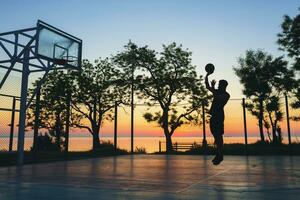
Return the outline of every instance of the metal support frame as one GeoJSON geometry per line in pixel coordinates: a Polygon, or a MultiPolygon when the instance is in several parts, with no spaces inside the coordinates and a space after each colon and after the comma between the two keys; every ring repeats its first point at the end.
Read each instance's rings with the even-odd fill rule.
{"type": "MultiPolygon", "coordinates": [[[[0,81],[0,91],[12,71],[22,73],[21,98],[20,106],[20,110],[12,109],[15,112],[20,111],[19,123],[18,142],[18,146],[17,165],[23,165],[24,146],[26,111],[40,87],[46,79],[46,77],[50,70],[56,66],[53,60],[39,56],[37,53],[38,31],[39,31],[37,27],[23,29],[1,33],[0,34],[0,49],[2,49],[5,54],[5,58],[0,61],[0,69],[4,69],[6,71],[3,77],[0,81]],[[27,100],[28,79],[30,74],[35,72],[45,72],[44,76],[39,82],[32,96],[27,100]],[[14,68],[17,63],[23,64],[23,70],[14,68]]],[[[63,69],[67,66],[62,66],[60,67],[55,67],[58,69],[63,69]]],[[[80,51],[79,56],[81,56],[81,44],[79,51],[80,51]]],[[[12,111],[9,109],[5,109],[0,108],[2,110],[12,111]]],[[[14,132],[13,131],[13,127],[11,127],[10,133],[14,132]]],[[[10,142],[10,150],[12,147],[12,142],[10,142]]],[[[13,123],[13,116],[11,120],[13,123]]],[[[43,23],[40,20],[39,23],[43,23]]],[[[81,60],[81,57],[77,59],[81,60]]],[[[68,33],[62,32],[64,34],[68,33]]]]}
{"type": "MultiPolygon", "coordinates": [[[[34,43],[37,37],[36,32],[37,28],[35,26],[34,28],[24,29],[4,33],[0,33],[0,46],[5,52],[9,59],[4,60],[0,60],[0,68],[7,70],[5,74],[0,83],[0,89],[1,89],[12,71],[14,71],[22,73],[22,80],[21,91],[19,123],[18,137],[17,156],[17,165],[23,165],[24,155],[24,143],[25,135],[26,117],[27,99],[28,79],[32,69],[37,68],[46,70],[45,65],[42,65],[42,60],[39,61],[41,65],[35,64],[37,56],[34,55],[34,51],[32,51],[32,48],[35,48],[34,43]],[[27,44],[20,44],[20,36],[24,36],[28,39],[27,44]],[[22,70],[14,69],[16,63],[24,64],[22,70]],[[4,46],[8,44],[13,44],[14,46],[12,53],[6,46],[4,46]],[[7,36],[14,36],[14,41],[9,39],[5,38],[7,36]]],[[[13,127],[14,123],[14,114],[17,110],[15,108],[15,98],[14,101],[12,110],[12,114],[10,136],[10,140],[9,149],[12,150],[13,133],[14,129],[13,127]]]]}

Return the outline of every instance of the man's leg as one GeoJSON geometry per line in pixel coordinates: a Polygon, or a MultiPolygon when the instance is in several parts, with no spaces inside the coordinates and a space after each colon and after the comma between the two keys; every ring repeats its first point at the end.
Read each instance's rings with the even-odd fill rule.
{"type": "Polygon", "coordinates": [[[214,163],[217,159],[218,155],[217,157],[218,153],[218,146],[216,141],[217,141],[216,137],[217,136],[213,135],[214,139],[214,143],[216,148],[215,156],[212,161],[214,163]]]}
{"type": "Polygon", "coordinates": [[[221,163],[220,162],[224,161],[223,160],[223,135],[215,135],[214,138],[215,138],[216,150],[216,156],[214,160],[213,159],[213,164],[217,165],[221,163]]]}
{"type": "Polygon", "coordinates": [[[215,140],[217,148],[217,154],[221,156],[223,156],[223,135],[219,135],[215,137],[215,140]]]}

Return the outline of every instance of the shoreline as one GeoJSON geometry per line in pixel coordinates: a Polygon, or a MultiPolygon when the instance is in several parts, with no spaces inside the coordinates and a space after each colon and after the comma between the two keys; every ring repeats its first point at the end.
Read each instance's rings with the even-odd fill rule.
{"type": "MultiPolygon", "coordinates": [[[[67,153],[62,151],[39,151],[35,154],[30,151],[25,151],[24,156],[25,160],[25,164],[29,164],[49,162],[64,161],[83,159],[96,158],[111,156],[130,155],[129,151],[123,149],[119,149],[115,150],[112,144],[104,148],[100,149],[96,151],[71,151],[67,153]]],[[[247,147],[243,144],[224,144],[224,156],[230,155],[241,156],[300,156],[300,143],[293,143],[290,145],[285,144],[281,144],[263,143],[260,142],[252,144],[248,144],[247,147]]],[[[206,149],[201,146],[197,146],[186,151],[174,151],[170,153],[162,152],[158,152],[148,153],[145,151],[137,151],[133,154],[136,155],[140,154],[147,155],[195,155],[199,156],[214,155],[216,149],[210,144],[206,149]]],[[[11,166],[16,164],[16,160],[17,152],[15,151],[11,152],[3,151],[0,154],[0,166],[11,166]]]]}

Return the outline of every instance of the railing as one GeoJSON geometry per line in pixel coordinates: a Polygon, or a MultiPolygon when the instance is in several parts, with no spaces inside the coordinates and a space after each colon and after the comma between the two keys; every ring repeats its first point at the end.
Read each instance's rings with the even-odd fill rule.
{"type": "MultiPolygon", "coordinates": [[[[198,148],[204,145],[201,143],[195,143],[197,142],[190,143],[178,142],[174,142],[176,143],[172,143],[173,150],[176,151],[180,151],[189,150],[194,148],[198,148]]],[[[162,144],[164,144],[167,142],[159,141],[159,153],[163,152],[162,149],[162,144]]]]}

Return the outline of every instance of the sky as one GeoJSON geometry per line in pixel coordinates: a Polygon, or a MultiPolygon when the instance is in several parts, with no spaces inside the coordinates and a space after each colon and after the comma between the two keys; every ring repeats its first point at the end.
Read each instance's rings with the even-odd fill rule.
{"type": "Polygon", "coordinates": [[[228,90],[232,98],[243,98],[241,86],[232,69],[237,63],[237,58],[243,55],[247,49],[262,49],[276,56],[284,54],[279,50],[276,42],[277,38],[276,34],[280,32],[280,25],[285,14],[292,16],[296,15],[300,6],[299,0],[253,0],[249,1],[243,0],[86,0],[54,0],[48,1],[28,0],[24,1],[16,0],[0,0],[0,32],[4,32],[23,28],[34,27],[38,19],[42,20],[82,39],[83,43],[83,58],[93,60],[99,57],[107,57],[123,50],[123,46],[130,40],[140,45],[146,45],[158,51],[162,50],[162,44],[177,43],[193,52],[192,59],[193,64],[197,66],[198,75],[205,75],[204,66],[208,63],[213,63],[216,68],[212,78],[217,79],[226,79],[229,83],[228,90]]]}

